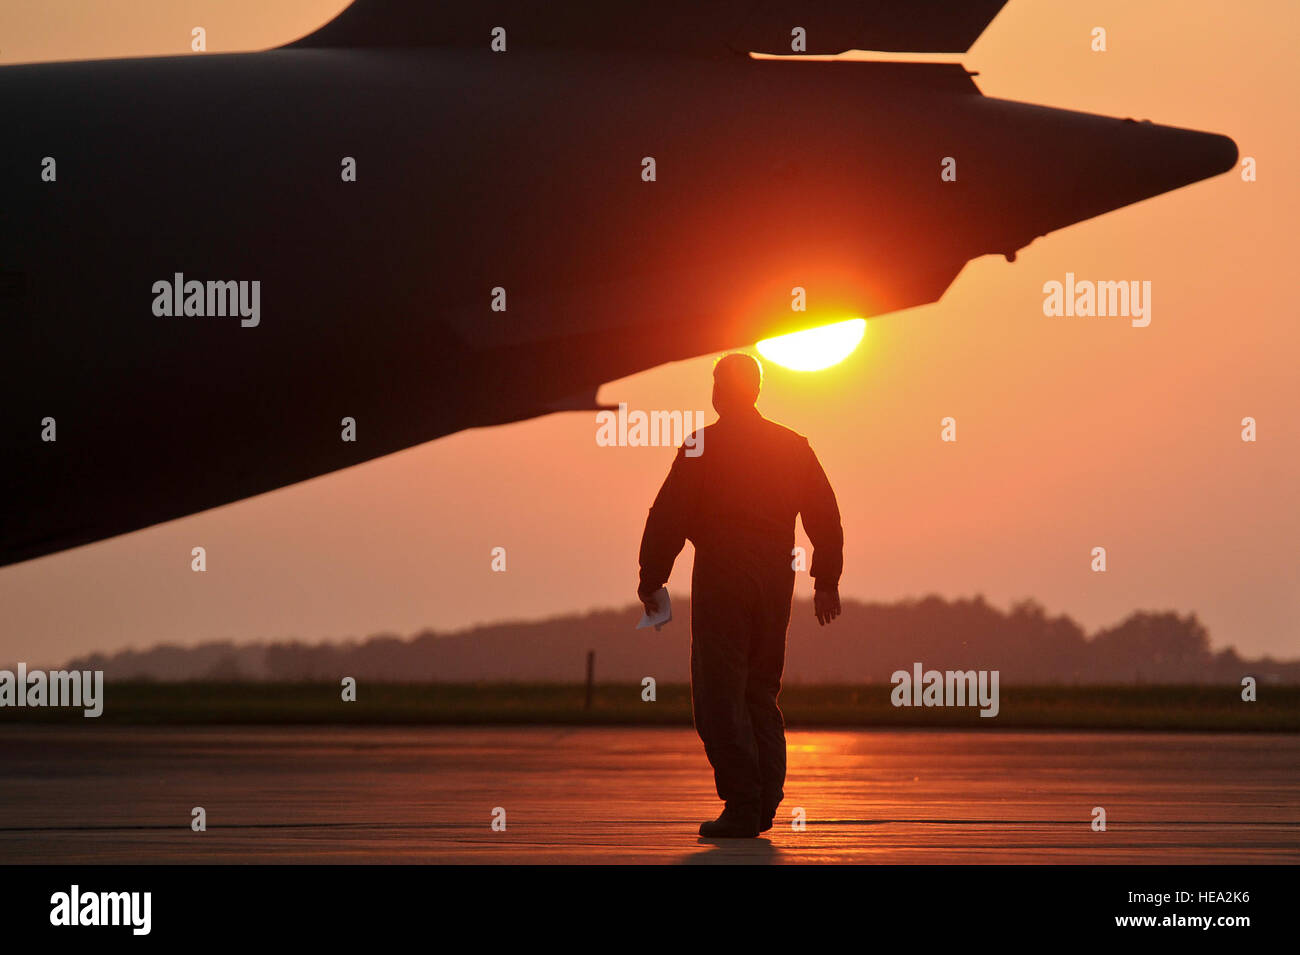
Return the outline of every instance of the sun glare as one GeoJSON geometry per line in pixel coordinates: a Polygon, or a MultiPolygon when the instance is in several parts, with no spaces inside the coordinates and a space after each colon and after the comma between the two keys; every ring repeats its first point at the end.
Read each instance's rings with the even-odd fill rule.
{"type": "Polygon", "coordinates": [[[763,357],[784,367],[799,371],[816,371],[835,365],[852,353],[864,336],[866,324],[865,319],[857,318],[763,340],[757,343],[757,350],[763,357]]]}

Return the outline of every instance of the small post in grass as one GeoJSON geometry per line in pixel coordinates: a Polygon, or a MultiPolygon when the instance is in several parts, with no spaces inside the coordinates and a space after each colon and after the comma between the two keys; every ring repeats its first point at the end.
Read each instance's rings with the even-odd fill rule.
{"type": "Polygon", "coordinates": [[[584,709],[588,710],[592,709],[594,681],[594,664],[595,654],[594,650],[589,650],[587,655],[586,676],[586,687],[585,704],[584,709]]]}

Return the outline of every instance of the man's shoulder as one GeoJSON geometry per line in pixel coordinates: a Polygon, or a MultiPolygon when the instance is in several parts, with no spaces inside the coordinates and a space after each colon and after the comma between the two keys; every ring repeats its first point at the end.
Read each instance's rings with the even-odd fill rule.
{"type": "Polygon", "coordinates": [[[764,426],[768,433],[774,440],[796,448],[809,445],[808,439],[803,435],[793,429],[763,417],[764,426]]]}
{"type": "Polygon", "coordinates": [[[712,424],[699,427],[686,435],[683,441],[677,448],[677,457],[693,458],[698,457],[700,453],[707,444],[707,435],[716,425],[716,421],[712,424]]]}
{"type": "Polygon", "coordinates": [[[696,440],[703,436],[709,436],[716,435],[718,431],[719,422],[715,421],[707,425],[700,426],[689,433],[686,438],[687,441],[696,440]]]}

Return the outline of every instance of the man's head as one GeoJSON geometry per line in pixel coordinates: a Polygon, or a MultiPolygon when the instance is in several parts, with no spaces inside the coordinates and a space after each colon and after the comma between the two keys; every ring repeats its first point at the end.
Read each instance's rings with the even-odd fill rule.
{"type": "Polygon", "coordinates": [[[712,403],[721,418],[735,412],[742,412],[754,408],[762,385],[762,368],[757,359],[742,353],[731,353],[720,358],[715,364],[712,403]]]}

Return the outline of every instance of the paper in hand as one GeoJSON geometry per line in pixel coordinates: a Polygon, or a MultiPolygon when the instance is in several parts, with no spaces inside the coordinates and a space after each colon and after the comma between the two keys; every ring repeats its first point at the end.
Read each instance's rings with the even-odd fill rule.
{"type": "Polygon", "coordinates": [[[658,610],[654,615],[644,614],[636,627],[639,631],[652,625],[658,632],[663,625],[672,620],[671,601],[666,587],[662,587],[653,595],[658,610]]]}

